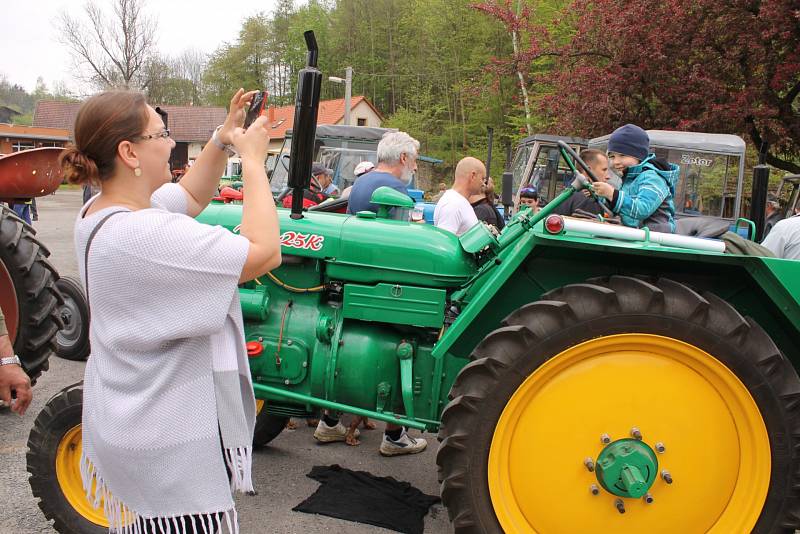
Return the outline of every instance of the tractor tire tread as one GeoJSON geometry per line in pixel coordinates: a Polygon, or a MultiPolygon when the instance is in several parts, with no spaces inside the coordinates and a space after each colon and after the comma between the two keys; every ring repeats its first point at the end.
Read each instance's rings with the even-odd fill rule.
{"type": "Polygon", "coordinates": [[[50,251],[35,238],[35,229],[23,221],[9,208],[2,206],[0,210],[0,260],[6,267],[12,279],[18,297],[19,319],[14,348],[33,383],[49,366],[49,357],[55,350],[55,334],[62,325],[58,312],[58,307],[61,303],[61,298],[53,285],[59,276],[47,259],[50,251]]]}

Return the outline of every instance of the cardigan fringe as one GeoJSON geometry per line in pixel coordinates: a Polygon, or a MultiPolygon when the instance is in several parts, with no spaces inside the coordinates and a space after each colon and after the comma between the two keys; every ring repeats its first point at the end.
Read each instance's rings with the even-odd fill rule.
{"type": "MultiPolygon", "coordinates": [[[[198,534],[195,521],[192,521],[192,532],[188,530],[183,516],[148,518],[130,509],[122,502],[113,496],[103,480],[89,459],[82,455],[80,463],[80,473],[87,500],[96,508],[102,505],[104,514],[109,522],[109,534],[142,534],[141,527],[142,522],[148,522],[150,534],[198,534]]],[[[234,450],[225,449],[225,457],[231,467],[232,475],[231,487],[241,491],[252,491],[252,478],[250,474],[252,455],[249,447],[241,447],[234,450]]],[[[227,510],[197,514],[185,514],[198,516],[204,534],[222,534],[226,524],[228,534],[239,534],[238,516],[235,506],[227,510]]]]}

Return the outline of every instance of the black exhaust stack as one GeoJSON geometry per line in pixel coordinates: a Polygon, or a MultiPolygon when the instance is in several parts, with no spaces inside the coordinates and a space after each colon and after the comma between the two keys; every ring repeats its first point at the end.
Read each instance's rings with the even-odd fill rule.
{"type": "Polygon", "coordinates": [[[493,146],[493,127],[487,127],[488,145],[488,150],[486,162],[486,176],[489,177],[491,176],[492,150],[493,146]]]}
{"type": "Polygon", "coordinates": [[[504,219],[507,220],[511,217],[512,213],[514,191],[513,190],[513,173],[511,172],[512,152],[511,143],[506,143],[506,160],[505,169],[502,175],[502,184],[501,201],[504,207],[504,219]]]}
{"type": "Polygon", "coordinates": [[[291,147],[288,180],[288,185],[292,192],[291,219],[297,219],[302,218],[304,192],[310,185],[313,154],[322,77],[321,72],[317,69],[318,47],[313,31],[305,31],[304,35],[308,51],[306,67],[299,71],[293,128],[293,139],[291,147]]]}
{"type": "Polygon", "coordinates": [[[756,229],[755,241],[759,242],[764,238],[765,222],[765,211],[768,192],[768,183],[770,171],[769,166],[765,165],[766,147],[765,143],[761,148],[759,156],[759,164],[753,167],[753,179],[751,193],[751,202],[749,218],[755,223],[756,229]]]}

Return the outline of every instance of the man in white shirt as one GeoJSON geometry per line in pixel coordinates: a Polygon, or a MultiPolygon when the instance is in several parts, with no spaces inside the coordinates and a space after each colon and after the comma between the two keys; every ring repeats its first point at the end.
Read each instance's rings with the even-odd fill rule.
{"type": "Polygon", "coordinates": [[[781,220],[776,223],[761,244],[767,248],[780,258],[797,260],[800,259],[800,216],[794,216],[787,219],[781,220]]]}
{"type": "Polygon", "coordinates": [[[486,172],[484,164],[478,159],[471,157],[465,157],[457,164],[453,187],[445,192],[437,202],[434,213],[434,225],[460,236],[479,222],[474,210],[468,200],[470,196],[480,194],[485,186],[486,172]]]}

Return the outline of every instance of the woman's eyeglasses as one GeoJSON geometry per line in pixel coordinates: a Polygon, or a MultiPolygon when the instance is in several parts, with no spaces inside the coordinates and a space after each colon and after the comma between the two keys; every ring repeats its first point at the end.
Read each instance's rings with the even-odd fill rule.
{"type": "Polygon", "coordinates": [[[166,128],[158,133],[154,134],[142,135],[135,138],[139,140],[144,140],[162,138],[168,138],[170,135],[170,129],[166,128]]]}

